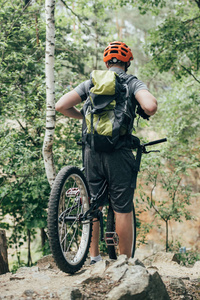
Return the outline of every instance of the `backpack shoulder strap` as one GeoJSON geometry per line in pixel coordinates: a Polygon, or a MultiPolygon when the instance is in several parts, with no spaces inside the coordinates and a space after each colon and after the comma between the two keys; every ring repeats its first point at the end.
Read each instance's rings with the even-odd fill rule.
{"type": "Polygon", "coordinates": [[[120,74],[119,76],[124,82],[125,80],[124,84],[125,83],[128,85],[133,79],[137,79],[137,77],[133,75],[129,74],[120,74]]]}

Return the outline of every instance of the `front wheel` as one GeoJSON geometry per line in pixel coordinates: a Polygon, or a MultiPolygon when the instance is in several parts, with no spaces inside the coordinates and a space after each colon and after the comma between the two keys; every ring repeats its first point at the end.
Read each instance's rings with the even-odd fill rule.
{"type": "Polygon", "coordinates": [[[66,166],[57,175],[50,195],[48,211],[48,231],[51,250],[55,261],[58,267],[64,272],[73,274],[79,270],[83,265],[87,257],[91,240],[92,230],[92,223],[87,221],[82,221],[81,217],[89,208],[89,191],[86,179],[84,175],[79,168],[71,166],[66,166]]]}
{"type": "MultiPolygon", "coordinates": [[[[109,233],[112,233],[115,232],[115,217],[113,209],[109,206],[107,218],[107,226],[106,230],[109,237],[109,233]]],[[[133,229],[133,233],[132,244],[131,255],[132,259],[134,257],[136,242],[136,223],[135,210],[133,205],[133,225],[132,223],[133,229]]],[[[109,246],[109,241],[107,247],[109,258],[112,259],[117,259],[117,255],[118,257],[120,253],[119,251],[119,247],[114,245],[113,244],[109,246]]],[[[113,234],[110,234],[110,235],[111,236],[113,234]]]]}

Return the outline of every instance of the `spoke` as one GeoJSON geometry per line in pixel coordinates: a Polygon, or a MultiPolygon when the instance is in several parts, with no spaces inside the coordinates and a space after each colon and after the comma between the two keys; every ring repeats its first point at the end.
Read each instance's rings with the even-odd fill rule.
{"type": "MultiPolygon", "coordinates": [[[[66,192],[68,190],[68,186],[64,186],[61,197],[61,216],[63,213],[63,221],[61,225],[60,232],[60,234],[61,238],[64,234],[64,236],[61,242],[62,247],[64,252],[66,251],[66,243],[64,243],[65,240],[68,234],[65,222],[65,217],[66,213],[69,213],[69,215],[72,210],[72,206],[70,209],[69,208],[69,206],[71,202],[71,197],[68,199],[67,204],[65,200],[66,192]],[[68,208],[69,210],[69,212],[67,212],[68,210],[68,208]]],[[[73,184],[73,188],[75,184],[75,182],[74,181],[73,184]]],[[[72,186],[71,184],[70,187],[72,186]]]]}
{"type": "MultiPolygon", "coordinates": [[[[75,220],[71,225],[69,228],[67,233],[65,233],[65,235],[62,240],[61,243],[63,243],[66,239],[69,233],[69,232],[73,227],[76,222],[77,224],[77,221],[79,217],[80,203],[76,206],[78,206],[77,214],[77,218],[75,220]]],[[[72,237],[68,247],[67,250],[65,248],[65,252],[68,251],[69,251],[69,249],[74,239],[76,233],[78,229],[78,226],[76,226],[75,230],[72,237]]],[[[71,211],[70,211],[68,215],[69,215],[71,211]]],[[[65,244],[66,246],[66,243],[65,244]]]]}
{"type": "MultiPolygon", "coordinates": [[[[64,239],[65,241],[67,237],[69,232],[73,227],[74,224],[77,223],[78,217],[79,219],[79,214],[77,214],[77,216],[73,223],[71,225],[68,230],[68,232],[65,232],[65,234],[61,242],[61,245],[64,241],[64,239]]],[[[71,247],[72,240],[74,237],[78,227],[76,227],[76,229],[73,235],[69,246],[67,250],[68,252],[70,245],[71,247]]],[[[68,217],[71,212],[72,210],[71,208],[68,215],[68,217]]],[[[66,225],[65,228],[66,230],[66,225]]],[[[65,244],[66,246],[66,243],[65,244]]]]}
{"type": "Polygon", "coordinates": [[[65,259],[72,263],[74,263],[82,259],[83,251],[87,242],[89,231],[89,225],[83,225],[86,223],[79,220],[82,212],[83,214],[89,207],[87,200],[87,191],[81,177],[76,174],[71,174],[66,180],[61,193],[60,200],[58,215],[59,225],[58,223],[59,229],[60,245],[65,257],[65,259]]]}
{"type": "Polygon", "coordinates": [[[71,245],[74,239],[76,232],[78,228],[77,226],[76,228],[70,242],[68,247],[67,250],[68,252],[69,250],[71,245]]]}
{"type": "MultiPolygon", "coordinates": [[[[69,245],[67,249],[67,251],[68,251],[74,239],[76,233],[78,229],[78,226],[76,226],[74,233],[72,237],[69,245]]],[[[80,207],[80,203],[79,201],[78,208],[77,212],[79,212],[80,207]]],[[[73,223],[72,225],[78,220],[76,219],[73,223]]],[[[78,214],[79,216],[79,213],[78,214]]]]}
{"type": "MultiPolygon", "coordinates": [[[[66,235],[66,227],[64,222],[64,218],[63,220],[60,231],[61,237],[64,230],[64,235],[66,235]]],[[[64,190],[62,194],[62,199],[61,206],[62,212],[65,208],[65,203],[64,190]]],[[[63,248],[65,248],[65,245],[63,245],[63,248]]]]}
{"type": "MultiPolygon", "coordinates": [[[[65,235],[61,242],[62,244],[63,242],[66,238],[69,232],[69,231],[76,222],[77,222],[78,218],[78,216],[76,219],[72,224],[68,230],[68,231],[65,235]]],[[[70,243],[70,245],[71,245],[71,244],[70,243]]],[[[69,247],[68,248],[69,250],[69,247]]]]}

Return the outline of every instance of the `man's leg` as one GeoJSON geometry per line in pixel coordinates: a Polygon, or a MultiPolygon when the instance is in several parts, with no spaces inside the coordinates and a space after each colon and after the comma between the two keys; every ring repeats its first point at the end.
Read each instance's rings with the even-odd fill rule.
{"type": "Polygon", "coordinates": [[[132,211],[129,213],[119,213],[115,212],[116,226],[116,231],[119,237],[119,244],[120,254],[124,254],[127,255],[128,258],[131,257],[132,253],[131,254],[133,239],[133,213],[132,211]]]}
{"type": "MultiPolygon", "coordinates": [[[[92,231],[92,237],[89,251],[90,251],[91,260],[95,260],[97,261],[101,260],[101,257],[99,253],[99,239],[100,225],[99,221],[96,220],[98,219],[94,219],[92,231]]],[[[101,211],[103,207],[99,207],[99,208],[101,211]]]]}
{"type": "Polygon", "coordinates": [[[93,223],[93,227],[92,236],[90,247],[90,255],[91,257],[95,257],[99,255],[99,230],[100,224],[99,226],[99,221],[97,221],[93,223]]]}

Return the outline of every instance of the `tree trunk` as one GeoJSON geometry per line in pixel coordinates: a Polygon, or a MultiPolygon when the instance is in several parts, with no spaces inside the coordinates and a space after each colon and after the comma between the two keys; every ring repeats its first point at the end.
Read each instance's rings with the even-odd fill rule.
{"type": "Polygon", "coordinates": [[[47,239],[47,236],[44,228],[42,228],[40,229],[41,237],[41,245],[43,253],[45,251],[44,247],[45,249],[45,243],[47,239]]]}
{"type": "Polygon", "coordinates": [[[164,221],[166,222],[166,252],[168,252],[169,245],[168,244],[168,220],[164,221]]]}
{"type": "Polygon", "coordinates": [[[29,229],[27,231],[28,245],[28,262],[27,263],[28,267],[32,266],[32,262],[31,251],[31,233],[29,229]]]}
{"type": "Polygon", "coordinates": [[[6,234],[5,230],[0,229],[0,275],[9,272],[8,262],[7,249],[6,234]]]}
{"type": "Polygon", "coordinates": [[[53,152],[52,150],[54,134],[55,126],[55,90],[54,67],[54,62],[55,40],[55,22],[54,18],[55,0],[45,0],[46,22],[46,54],[45,58],[46,74],[46,129],[44,141],[43,146],[43,154],[45,167],[47,176],[50,185],[51,187],[55,178],[56,174],[53,158],[53,152]]]}

